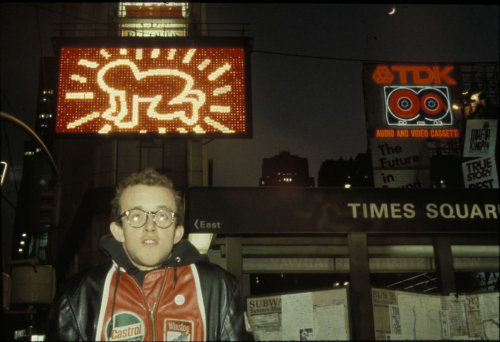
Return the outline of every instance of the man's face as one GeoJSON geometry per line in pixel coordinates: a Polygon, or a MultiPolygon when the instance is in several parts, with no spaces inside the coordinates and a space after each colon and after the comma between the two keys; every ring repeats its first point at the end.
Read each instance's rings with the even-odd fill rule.
{"type": "MultiPolygon", "coordinates": [[[[145,225],[140,228],[134,228],[129,225],[125,216],[121,217],[121,226],[115,222],[110,223],[110,228],[113,235],[116,240],[123,243],[124,250],[133,264],[140,270],[150,270],[159,266],[170,257],[171,252],[174,245],[181,240],[184,230],[182,226],[175,227],[175,222],[169,227],[165,229],[158,228],[153,221],[153,215],[150,214],[145,225]]],[[[121,212],[135,208],[155,212],[160,209],[166,209],[177,212],[177,210],[173,193],[168,189],[160,186],[138,185],[128,187],[124,190],[119,202],[121,212]]]]}

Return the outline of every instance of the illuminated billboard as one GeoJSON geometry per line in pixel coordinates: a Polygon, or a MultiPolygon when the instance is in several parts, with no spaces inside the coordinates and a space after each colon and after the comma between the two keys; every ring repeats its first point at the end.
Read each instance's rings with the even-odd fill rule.
{"type": "Polygon", "coordinates": [[[118,38],[111,43],[99,43],[89,40],[84,44],[58,42],[60,58],[56,132],[72,134],[158,134],[166,136],[194,135],[212,137],[251,137],[251,115],[249,95],[249,71],[248,44],[246,40],[205,40],[197,42],[192,39],[177,38],[145,39],[118,38]]]}
{"type": "Polygon", "coordinates": [[[187,17],[188,3],[155,3],[127,2],[120,2],[119,5],[118,16],[121,18],[183,18],[187,17]]]}
{"type": "Polygon", "coordinates": [[[457,124],[457,113],[454,112],[453,105],[461,101],[458,88],[460,74],[455,65],[435,64],[414,65],[410,64],[389,64],[365,63],[363,71],[365,101],[369,138],[460,138],[460,131],[457,124]]]}

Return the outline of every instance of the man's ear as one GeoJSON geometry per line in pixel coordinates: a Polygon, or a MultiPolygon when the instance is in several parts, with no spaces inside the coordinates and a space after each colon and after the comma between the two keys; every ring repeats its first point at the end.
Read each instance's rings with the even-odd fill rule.
{"type": "Polygon", "coordinates": [[[178,243],[182,238],[184,234],[184,229],[183,225],[179,225],[175,228],[174,237],[174,244],[178,243]]]}
{"type": "Polygon", "coordinates": [[[124,236],[123,229],[120,225],[115,222],[112,222],[110,225],[110,230],[114,238],[119,242],[123,242],[125,241],[124,236]]]}

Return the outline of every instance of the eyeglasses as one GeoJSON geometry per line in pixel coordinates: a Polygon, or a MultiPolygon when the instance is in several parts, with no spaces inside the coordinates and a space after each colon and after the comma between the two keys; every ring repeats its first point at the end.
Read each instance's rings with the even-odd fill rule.
{"type": "Polygon", "coordinates": [[[140,228],[145,225],[150,214],[153,216],[153,221],[157,227],[164,229],[170,227],[175,220],[176,213],[167,209],[160,209],[154,212],[150,211],[146,211],[138,208],[135,208],[128,210],[121,214],[120,217],[126,216],[127,221],[130,226],[134,228],[140,228]]]}

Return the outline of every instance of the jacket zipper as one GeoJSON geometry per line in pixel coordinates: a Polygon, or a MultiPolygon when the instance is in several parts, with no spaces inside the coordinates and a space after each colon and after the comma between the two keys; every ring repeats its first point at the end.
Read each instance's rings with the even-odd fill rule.
{"type": "Polygon", "coordinates": [[[155,322],[154,313],[166,279],[166,272],[167,272],[166,268],[164,268],[164,272],[162,282],[152,308],[150,308],[147,298],[141,286],[134,281],[134,283],[138,286],[140,291],[142,294],[146,304],[146,306],[150,314],[151,323],[152,327],[152,341],[156,341],[155,330],[155,322]]]}

